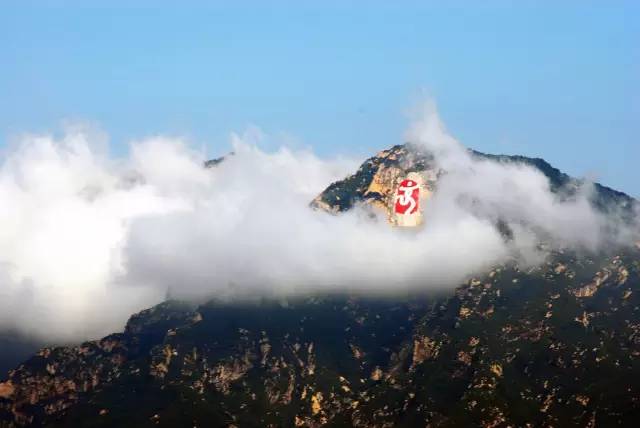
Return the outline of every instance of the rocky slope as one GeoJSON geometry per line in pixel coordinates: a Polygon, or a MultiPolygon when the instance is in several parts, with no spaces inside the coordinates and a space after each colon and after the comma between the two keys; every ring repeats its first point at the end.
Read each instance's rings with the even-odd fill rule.
{"type": "MultiPolygon", "coordinates": [[[[37,426],[105,427],[109,426],[248,427],[330,426],[377,427],[635,426],[640,418],[640,243],[594,256],[567,251],[550,251],[546,262],[537,267],[524,269],[507,263],[461,285],[450,295],[435,296],[409,295],[386,300],[343,295],[317,296],[280,301],[267,300],[231,305],[213,301],[196,307],[181,302],[167,302],[133,316],[123,332],[73,347],[45,348],[13,370],[0,386],[0,427],[37,426]]],[[[333,184],[311,204],[335,213],[366,202],[386,210],[399,177],[414,170],[426,174],[425,186],[436,191],[439,174],[430,155],[397,146],[366,161],[354,176],[333,184]]],[[[555,170],[542,160],[501,156],[501,162],[528,162],[549,177],[553,190],[568,197],[581,183],[555,170]]],[[[601,209],[631,210],[632,198],[604,187],[598,187],[592,202],[601,209]]]]}
{"type": "Polygon", "coordinates": [[[432,297],[413,296],[392,300],[370,300],[345,296],[318,297],[286,302],[262,302],[231,306],[213,302],[194,308],[170,301],[132,317],[124,332],[74,347],[46,348],[11,372],[8,381],[0,385],[0,426],[325,426],[633,426],[640,416],[640,250],[635,248],[614,256],[582,257],[567,253],[554,253],[543,266],[525,271],[506,264],[457,288],[454,296],[432,297]]]}

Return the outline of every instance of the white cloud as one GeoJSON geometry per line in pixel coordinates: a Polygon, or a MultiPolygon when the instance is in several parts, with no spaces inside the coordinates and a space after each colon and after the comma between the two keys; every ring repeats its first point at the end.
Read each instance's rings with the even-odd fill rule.
{"type": "Polygon", "coordinates": [[[447,134],[433,106],[407,132],[411,141],[434,150],[442,167],[448,170],[439,183],[439,189],[426,208],[426,227],[411,231],[392,228],[381,218],[371,218],[358,209],[335,217],[309,209],[308,203],[329,184],[355,171],[361,160],[320,159],[310,151],[281,148],[274,152],[265,152],[254,142],[261,134],[232,135],[233,155],[213,169],[203,169],[204,156],[179,140],[159,136],[132,143],[128,159],[112,160],[93,149],[88,134],[81,129],[72,130],[59,140],[46,136],[29,136],[0,163],[0,304],[0,329],[16,327],[25,332],[56,340],[95,337],[120,329],[130,314],[162,300],[168,289],[175,297],[207,297],[230,298],[327,290],[394,293],[411,288],[431,289],[453,287],[469,275],[512,256],[516,250],[530,258],[536,255],[535,240],[524,224],[552,233],[561,243],[593,247],[600,241],[599,230],[603,219],[591,210],[584,195],[569,203],[559,203],[551,193],[545,178],[532,168],[472,160],[462,145],[447,134]],[[517,239],[507,245],[493,224],[499,216],[512,225],[517,239]],[[470,204],[471,197],[482,203],[470,204]]]}

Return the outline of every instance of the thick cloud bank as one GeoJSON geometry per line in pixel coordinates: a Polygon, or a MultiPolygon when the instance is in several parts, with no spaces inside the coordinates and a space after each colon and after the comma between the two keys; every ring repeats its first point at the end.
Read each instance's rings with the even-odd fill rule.
{"type": "Polygon", "coordinates": [[[562,244],[593,248],[601,242],[600,231],[605,220],[591,209],[584,194],[570,202],[558,203],[543,175],[530,168],[471,159],[466,150],[445,131],[434,109],[429,106],[407,132],[409,141],[433,150],[441,167],[447,171],[425,213],[427,220],[424,229],[408,231],[390,227],[382,217],[373,218],[361,208],[337,217],[309,209],[308,203],[329,184],[355,171],[361,160],[321,159],[310,152],[283,148],[269,153],[260,149],[253,136],[232,135],[233,155],[211,170],[202,167],[205,157],[179,140],[159,137],[133,142],[128,158],[116,160],[104,155],[87,132],[72,130],[58,140],[50,136],[26,137],[0,161],[0,330],[16,328],[24,333],[61,340],[95,337],[121,328],[129,314],[163,300],[167,294],[183,298],[241,298],[246,296],[292,294],[321,290],[392,293],[412,288],[435,289],[454,286],[469,275],[512,256],[534,263],[538,256],[530,227],[549,233],[562,244]],[[510,224],[516,239],[506,243],[494,225],[498,218],[510,224]]]}

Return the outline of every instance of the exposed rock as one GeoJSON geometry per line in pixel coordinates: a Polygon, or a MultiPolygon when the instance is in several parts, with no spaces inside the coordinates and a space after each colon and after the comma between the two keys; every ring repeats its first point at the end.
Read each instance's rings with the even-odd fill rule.
{"type": "Polygon", "coordinates": [[[459,313],[459,317],[463,319],[468,317],[471,315],[472,311],[471,309],[463,306],[463,307],[460,308],[459,313]]]}
{"type": "Polygon", "coordinates": [[[562,264],[558,264],[554,270],[554,271],[556,274],[560,274],[564,273],[567,269],[566,265],[562,264]]]}
{"type": "Polygon", "coordinates": [[[171,345],[166,344],[162,349],[161,356],[154,357],[154,361],[151,366],[150,371],[150,375],[160,378],[164,378],[167,373],[169,369],[174,352],[171,345]]]}
{"type": "Polygon", "coordinates": [[[362,359],[364,356],[363,352],[356,346],[352,344],[350,344],[350,347],[352,351],[354,358],[360,360],[358,359],[362,359]]]}
{"type": "Polygon", "coordinates": [[[572,292],[577,297],[592,297],[603,283],[608,280],[610,276],[610,272],[606,271],[602,272],[597,272],[597,273],[592,282],[572,292]]]}
{"type": "Polygon", "coordinates": [[[575,320],[576,321],[583,325],[586,329],[589,325],[589,316],[586,311],[583,311],[582,315],[580,317],[576,317],[575,320]]]}
{"type": "Polygon", "coordinates": [[[255,357],[247,350],[242,358],[234,358],[229,362],[221,362],[212,370],[211,377],[211,382],[215,385],[216,389],[224,394],[229,394],[231,385],[232,383],[237,381],[243,377],[253,366],[252,361],[255,357]]]}
{"type": "Polygon", "coordinates": [[[629,271],[623,266],[621,266],[618,270],[618,274],[617,283],[618,285],[622,285],[625,284],[629,276],[629,271]]]}
{"type": "Polygon", "coordinates": [[[311,405],[312,415],[316,415],[321,412],[322,408],[322,406],[323,396],[321,392],[317,392],[311,396],[311,405]]]}
{"type": "Polygon", "coordinates": [[[380,367],[376,367],[372,372],[370,378],[370,379],[374,381],[378,381],[382,379],[384,374],[380,367]]]}
{"type": "Polygon", "coordinates": [[[413,354],[413,366],[420,364],[426,360],[433,359],[437,358],[440,347],[438,343],[430,339],[429,337],[424,336],[422,337],[418,337],[414,339],[413,354]]]}
{"type": "Polygon", "coordinates": [[[4,383],[0,383],[0,398],[4,398],[6,399],[10,398],[13,394],[15,389],[14,388],[11,382],[12,381],[9,381],[4,383]]]}
{"type": "Polygon", "coordinates": [[[588,397],[584,395],[577,395],[576,397],[576,401],[581,404],[581,405],[586,407],[588,404],[590,400],[589,397],[588,397]]]}
{"type": "Polygon", "coordinates": [[[497,363],[495,363],[490,366],[491,372],[495,374],[496,376],[501,377],[503,376],[503,370],[501,364],[497,363]]]}
{"type": "Polygon", "coordinates": [[[596,292],[598,288],[598,284],[596,282],[592,282],[576,290],[573,290],[573,294],[577,297],[583,298],[584,297],[589,297],[593,296],[596,292]]]}
{"type": "Polygon", "coordinates": [[[470,354],[464,351],[459,351],[458,354],[458,361],[459,361],[468,366],[471,365],[472,361],[472,358],[470,354]]]}

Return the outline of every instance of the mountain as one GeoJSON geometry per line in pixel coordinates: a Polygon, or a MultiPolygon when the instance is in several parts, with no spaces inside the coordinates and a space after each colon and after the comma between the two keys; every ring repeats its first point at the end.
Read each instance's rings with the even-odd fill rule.
{"type": "MultiPolygon", "coordinates": [[[[565,250],[550,250],[544,264],[526,268],[510,261],[470,279],[448,294],[434,295],[408,294],[387,299],[337,294],[227,304],[215,300],[199,305],[168,301],[131,317],[123,332],[75,346],[44,348],[14,369],[0,386],[0,427],[34,426],[223,427],[377,427],[636,426],[640,416],[640,242],[592,255],[565,250]]],[[[435,190],[439,174],[430,155],[398,145],[366,161],[355,174],[329,186],[311,205],[336,214],[362,202],[386,210],[398,178],[411,171],[424,173],[426,186],[435,190]]],[[[546,175],[556,193],[569,198],[584,182],[570,178],[540,159],[500,156],[497,161],[528,163],[546,175]]],[[[591,201],[599,210],[624,212],[630,216],[635,201],[625,194],[597,185],[591,201]]],[[[472,151],[473,156],[494,157],[472,151]]]]}

